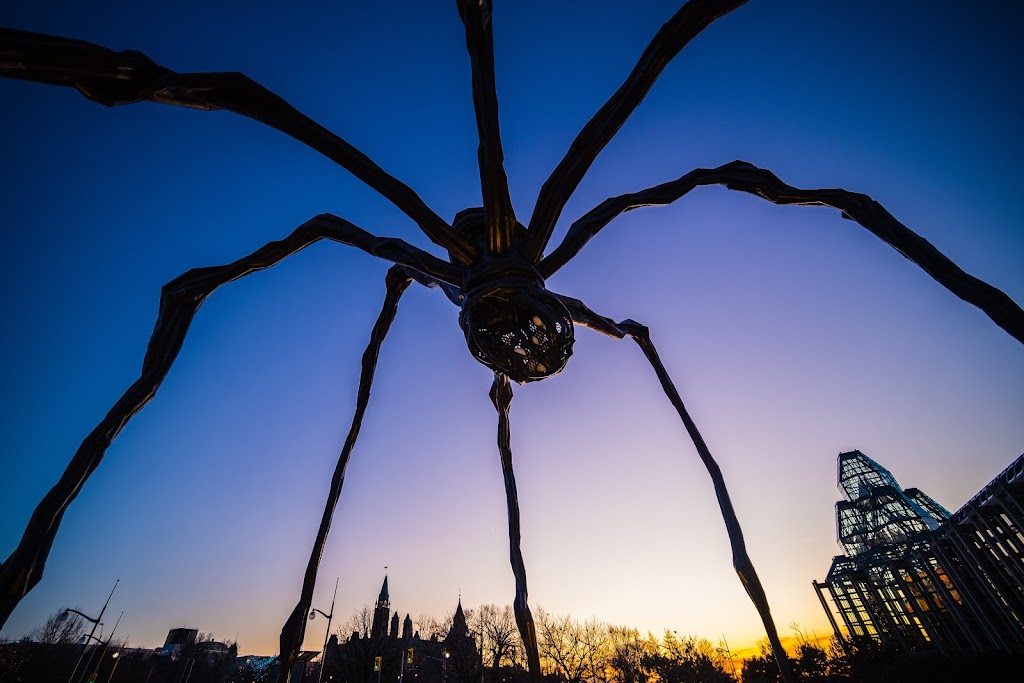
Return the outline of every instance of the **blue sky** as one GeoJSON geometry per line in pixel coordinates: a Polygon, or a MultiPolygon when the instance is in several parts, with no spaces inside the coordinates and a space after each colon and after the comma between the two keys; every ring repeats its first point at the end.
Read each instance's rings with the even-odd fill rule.
{"type": "MultiPolygon", "coordinates": [[[[723,469],[780,627],[828,628],[809,583],[823,576],[834,552],[835,455],[856,447],[953,510],[1024,450],[1024,349],[979,312],[955,298],[891,249],[832,210],[775,205],[711,187],[668,207],[639,210],[619,218],[547,284],[612,317],[644,321],[723,469]]],[[[139,645],[158,645],[171,627],[186,625],[239,639],[243,651],[268,654],[295,599],[333,465],[353,409],[359,356],[382,299],[386,264],[342,246],[323,244],[220,290],[205,303],[175,365],[155,400],[127,426],[64,519],[43,581],[22,603],[0,635],[16,638],[61,605],[97,609],[116,578],[122,579],[110,609],[126,611],[120,629],[139,645]]],[[[231,261],[327,210],[374,232],[434,248],[408,219],[342,169],[279,133],[238,116],[143,104],[107,110],[62,87],[3,81],[0,141],[6,165],[1,213],[6,243],[0,274],[2,405],[1,553],[14,547],[35,504],[56,479],[78,444],[138,373],[162,285],[189,268],[231,261]]],[[[598,160],[567,207],[555,236],[602,199],[740,158],[771,169],[794,186],[847,188],[869,194],[970,272],[1024,302],[1024,238],[1017,199],[1023,154],[1021,9],[1006,0],[977,13],[956,2],[755,2],[711,25],[678,57],[598,160]]],[[[532,604],[659,632],[664,627],[744,644],[761,637],[757,620],[730,568],[726,539],[707,477],[638,349],[580,330],[573,358],[562,375],[515,391],[512,424],[532,604]]],[[[50,3],[4,8],[3,24],[142,52],[175,71],[243,71],[358,147],[447,218],[480,202],[468,61],[454,3],[395,2],[384,9],[352,3],[178,5],[50,3]]],[[[438,292],[412,288],[383,350],[375,389],[323,562],[316,602],[325,609],[337,575],[342,615],[375,597],[384,565],[390,565],[393,606],[410,614],[451,610],[460,589],[466,604],[510,601],[513,594],[489,372],[467,354],[454,309],[438,292]]],[[[675,2],[498,3],[494,12],[497,80],[507,173],[518,217],[527,220],[539,188],[584,123],[621,82],[675,2]]],[[[308,644],[322,643],[322,622],[312,623],[308,644]]]]}

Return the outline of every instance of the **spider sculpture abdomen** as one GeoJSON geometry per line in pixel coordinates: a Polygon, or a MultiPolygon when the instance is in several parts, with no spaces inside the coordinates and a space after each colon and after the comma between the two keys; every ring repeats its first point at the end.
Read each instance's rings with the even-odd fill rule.
{"type": "Polygon", "coordinates": [[[489,256],[484,248],[486,229],[483,209],[467,209],[457,215],[454,222],[455,230],[479,248],[482,255],[476,263],[466,269],[466,276],[461,289],[462,299],[459,321],[471,353],[482,364],[520,383],[540,380],[560,372],[570,357],[574,340],[572,317],[561,301],[544,287],[543,279],[532,262],[514,247],[508,252],[499,256],[489,256]]]}
{"type": "Polygon", "coordinates": [[[528,382],[543,379],[562,370],[571,354],[574,337],[571,317],[560,301],[540,285],[507,286],[503,280],[498,286],[483,286],[467,293],[460,317],[460,323],[470,350],[476,359],[493,370],[507,375],[515,382],[528,382]]]}

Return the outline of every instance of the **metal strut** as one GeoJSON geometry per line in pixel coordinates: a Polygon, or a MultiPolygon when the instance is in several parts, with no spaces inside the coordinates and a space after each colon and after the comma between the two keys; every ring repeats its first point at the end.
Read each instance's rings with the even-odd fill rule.
{"type": "Polygon", "coordinates": [[[731,543],[734,568],[744,588],[759,613],[771,645],[776,662],[785,683],[792,683],[795,679],[787,656],[781,644],[770,610],[766,595],[745,546],[742,530],[731,501],[720,467],[714,459],[697,427],[687,411],[650,338],[647,328],[631,320],[618,324],[640,347],[656,372],[664,391],[679,415],[711,478],[731,543]]]}
{"type": "Polygon", "coordinates": [[[395,316],[400,298],[414,278],[421,279],[402,266],[394,266],[388,272],[386,279],[386,296],[379,315],[372,330],[369,342],[363,354],[356,406],[349,431],[335,468],[319,529],[309,558],[298,603],[284,624],[280,637],[280,660],[282,668],[281,683],[287,683],[303,642],[307,615],[310,611],[317,572],[335,509],[339,499],[348,462],[358,436],[370,395],[371,388],[381,346],[395,316]]]}
{"type": "Polygon", "coordinates": [[[192,321],[204,300],[221,286],[257,271],[271,267],[287,257],[322,239],[354,246],[372,255],[408,266],[413,277],[426,280],[421,272],[442,281],[459,283],[462,270],[400,240],[375,236],[337,216],[321,214],[303,224],[282,240],[270,242],[247,256],[225,265],[193,269],[166,284],[161,291],[158,317],[149,342],[139,378],[129,387],[82,443],[57,482],[35,508],[18,546],[0,566],[0,628],[4,624],[19,602],[40,580],[52,545],[64,513],[103,458],[107,448],[124,427],[155,395],[181,349],[192,321]]]}
{"type": "Polygon", "coordinates": [[[785,184],[771,171],[737,160],[713,169],[696,169],[675,180],[639,191],[607,199],[573,223],[562,243],[541,262],[538,269],[544,279],[548,278],[571,259],[610,222],[622,213],[642,207],[668,205],[700,186],[720,184],[732,190],[749,193],[779,205],[823,206],[838,209],[843,217],[859,224],[915,264],[954,295],[980,309],[994,322],[1018,341],[1024,344],[1024,311],[1004,292],[966,272],[928,241],[900,222],[881,205],[866,195],[839,189],[802,189],[785,184]]]}
{"type": "Polygon", "coordinates": [[[508,376],[496,372],[490,393],[490,397],[499,415],[498,428],[498,444],[504,477],[508,514],[510,550],[510,560],[515,578],[516,594],[513,605],[515,617],[522,641],[526,650],[528,666],[532,683],[541,683],[541,673],[535,626],[527,600],[527,578],[520,543],[520,519],[517,490],[513,468],[510,440],[509,408],[513,395],[508,376]]]}
{"type": "Polygon", "coordinates": [[[619,339],[629,336],[638,344],[656,372],[665,393],[675,408],[712,480],[717,498],[730,540],[734,568],[743,586],[758,612],[771,645],[777,665],[785,683],[794,683],[794,675],[789,661],[778,635],[767,598],[745,546],[742,530],[734,509],[721,471],[693,420],[686,409],[650,338],[649,329],[631,319],[617,323],[592,311],[581,300],[559,295],[560,299],[572,315],[574,322],[619,339]]]}

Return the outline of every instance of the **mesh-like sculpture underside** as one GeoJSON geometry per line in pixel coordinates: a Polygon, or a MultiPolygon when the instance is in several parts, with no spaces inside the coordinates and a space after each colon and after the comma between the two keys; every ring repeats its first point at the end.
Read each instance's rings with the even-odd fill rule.
{"type": "Polygon", "coordinates": [[[469,349],[480,362],[497,372],[503,373],[516,382],[527,382],[542,379],[558,372],[564,367],[572,352],[574,333],[572,319],[565,307],[550,293],[539,287],[524,288],[497,288],[473,298],[464,305],[460,320],[469,349]]]}

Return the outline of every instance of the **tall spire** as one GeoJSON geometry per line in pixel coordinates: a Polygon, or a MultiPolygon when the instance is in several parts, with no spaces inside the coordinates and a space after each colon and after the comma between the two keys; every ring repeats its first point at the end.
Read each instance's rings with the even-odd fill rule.
{"type": "Polygon", "coordinates": [[[468,635],[468,627],[460,597],[456,611],[453,617],[452,624],[449,634],[449,638],[468,635]]]}
{"type": "Polygon", "coordinates": [[[405,641],[411,640],[413,637],[413,624],[411,618],[409,614],[407,614],[403,623],[401,638],[405,641]]]}
{"type": "Polygon", "coordinates": [[[377,601],[374,612],[372,630],[371,635],[375,638],[388,636],[388,623],[390,616],[390,606],[387,575],[386,574],[377,601]]]}

